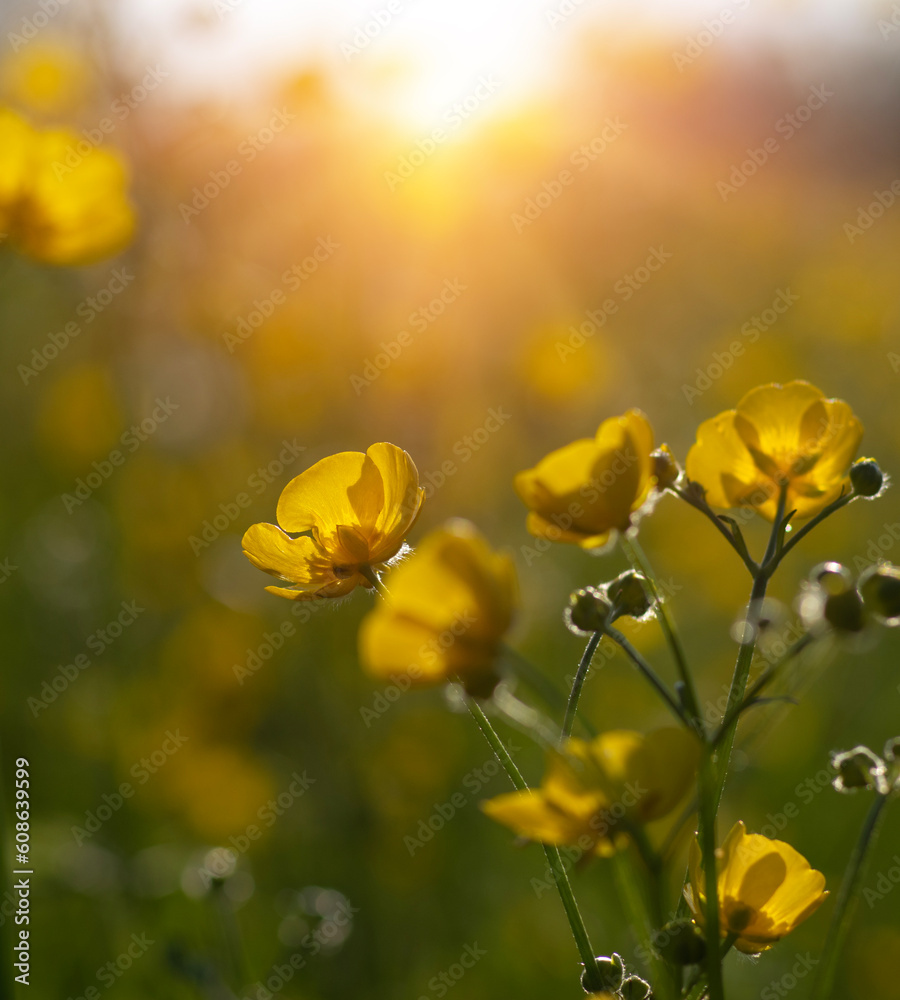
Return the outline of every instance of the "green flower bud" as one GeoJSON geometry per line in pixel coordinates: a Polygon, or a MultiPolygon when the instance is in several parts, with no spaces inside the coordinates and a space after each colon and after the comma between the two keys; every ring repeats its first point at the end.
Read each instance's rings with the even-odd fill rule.
{"type": "Polygon", "coordinates": [[[595,959],[596,965],[596,976],[592,977],[591,973],[586,968],[581,979],[582,986],[587,993],[598,993],[605,992],[618,993],[622,986],[625,979],[625,969],[623,960],[616,952],[610,957],[599,956],[595,959]]]}
{"type": "Polygon", "coordinates": [[[706,944],[703,934],[692,921],[684,919],[669,922],[662,929],[662,943],[658,944],[658,949],[663,958],[678,965],[700,964],[706,955],[706,944]]]}
{"type": "Polygon", "coordinates": [[[858,583],[858,588],[866,608],[876,619],[889,626],[900,625],[900,569],[890,564],[872,566],[861,574],[858,583]]]}
{"type": "Polygon", "coordinates": [[[664,443],[660,448],[652,452],[650,456],[653,463],[653,472],[657,480],[657,490],[662,491],[675,485],[681,473],[679,466],[668,446],[664,443]]]}
{"type": "Polygon", "coordinates": [[[860,596],[854,589],[845,593],[828,597],[824,605],[823,616],[837,631],[857,633],[863,630],[866,623],[863,602],[860,596]]]}
{"type": "Polygon", "coordinates": [[[810,571],[808,578],[810,582],[820,587],[830,595],[842,594],[853,588],[853,578],[848,568],[835,561],[829,561],[818,564],[810,571]]]}
{"type": "Polygon", "coordinates": [[[602,590],[592,587],[577,590],[570,595],[568,606],[565,611],[564,616],[567,625],[574,633],[583,635],[602,631],[610,619],[611,608],[602,590]]]}
{"type": "Polygon", "coordinates": [[[620,995],[624,1000],[648,1000],[651,996],[651,989],[648,983],[647,983],[639,977],[634,975],[628,977],[621,986],[620,995]]]}
{"type": "Polygon", "coordinates": [[[849,474],[851,484],[856,494],[865,497],[874,497],[880,492],[884,483],[884,475],[877,462],[871,458],[860,458],[852,464],[849,474]]]}
{"type": "Polygon", "coordinates": [[[632,570],[627,570],[605,586],[607,597],[613,608],[615,618],[626,615],[636,618],[642,618],[651,609],[651,603],[648,596],[646,577],[632,570]]]}
{"type": "Polygon", "coordinates": [[[808,627],[812,628],[825,622],[839,632],[856,633],[862,631],[866,624],[866,611],[861,597],[854,587],[851,572],[838,562],[827,562],[818,565],[809,574],[809,582],[804,586],[799,608],[801,616],[808,627]]]}
{"type": "Polygon", "coordinates": [[[852,750],[832,755],[831,767],[839,773],[833,781],[834,788],[840,792],[850,792],[859,788],[875,789],[884,793],[886,784],[886,767],[884,761],[868,748],[861,745],[852,750]]]}

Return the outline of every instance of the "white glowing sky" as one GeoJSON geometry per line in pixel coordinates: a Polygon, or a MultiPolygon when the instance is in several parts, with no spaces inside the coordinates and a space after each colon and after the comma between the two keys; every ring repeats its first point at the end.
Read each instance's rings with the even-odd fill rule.
{"type": "Polygon", "coordinates": [[[497,106],[540,88],[577,34],[590,24],[616,38],[624,30],[671,31],[675,42],[701,29],[703,20],[729,7],[736,10],[735,23],[727,30],[731,39],[773,32],[789,43],[817,33],[878,41],[877,20],[890,8],[860,0],[580,0],[395,0],[121,0],[118,10],[122,34],[134,45],[136,58],[163,61],[170,69],[179,94],[228,93],[238,98],[262,78],[310,62],[333,69],[336,77],[365,90],[375,78],[394,80],[388,87],[391,114],[414,127],[427,127],[455,102],[471,92],[481,74],[493,74],[501,83],[501,94],[490,104],[497,106]],[[396,11],[360,55],[347,55],[341,45],[353,43],[355,32],[392,3],[396,11]],[[569,1],[574,12],[561,24],[551,24],[550,14],[569,1]]]}

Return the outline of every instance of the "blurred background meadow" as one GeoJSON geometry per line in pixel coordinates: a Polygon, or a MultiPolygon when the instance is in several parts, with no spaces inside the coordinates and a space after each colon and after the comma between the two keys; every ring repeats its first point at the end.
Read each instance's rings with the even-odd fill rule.
{"type": "MultiPolygon", "coordinates": [[[[601,419],[637,405],[682,461],[699,425],[760,383],[804,378],[851,404],[866,426],[863,451],[900,475],[900,5],[846,0],[597,3],[593,0],[440,4],[427,0],[287,4],[269,0],[12,0],[3,6],[0,101],[36,126],[70,128],[75,160],[101,144],[126,161],[137,229],[122,252],[83,267],[49,266],[0,244],[3,495],[0,504],[4,770],[20,755],[31,761],[34,819],[33,994],[41,998],[248,998],[296,957],[284,1000],[578,997],[576,954],[557,896],[533,887],[545,860],[479,813],[477,801],[507,789],[477,731],[435,691],[389,694],[358,669],[355,634],[370,594],[322,611],[272,598],[239,547],[250,523],[271,520],[283,484],[323,456],[390,440],[412,454],[429,496],[410,542],[451,516],[464,515],[517,557],[523,604],[510,642],[562,686],[584,642],[566,631],[560,616],[570,590],[613,577],[624,563],[562,546],[536,551],[511,479],[551,449],[594,432],[601,419]],[[473,951],[480,956],[461,981],[440,976],[473,951]],[[428,840],[420,834],[441,810],[454,813],[428,840]]],[[[836,888],[869,802],[830,789],[827,752],[900,734],[898,635],[884,632],[879,644],[840,650],[794,679],[799,704],[762,710],[745,724],[721,820],[788,839],[836,888]]],[[[724,695],[736,649],[730,630],[748,590],[743,568],[706,521],[670,496],[641,527],[711,705],[724,695]]],[[[770,590],[790,617],[799,582],[819,560],[837,557],[857,571],[879,558],[900,560],[900,510],[892,493],[838,513],[794,551],[770,590]]],[[[842,972],[840,997],[900,999],[900,890],[863,899],[842,972]]],[[[727,973],[734,1000],[809,994],[799,960],[822,947],[829,905],[758,962],[734,957],[727,973]]],[[[665,710],[621,657],[609,656],[587,682],[584,706],[598,729],[664,724],[665,710]]],[[[638,961],[606,861],[577,872],[575,886],[597,947],[638,961]]],[[[897,865],[900,814],[889,815],[865,885],[897,865]]],[[[655,624],[632,635],[670,680],[672,667],[655,624]]],[[[539,779],[541,751],[508,728],[527,776],[539,779]]],[[[765,526],[752,524],[751,545],[764,546],[765,526]]]]}

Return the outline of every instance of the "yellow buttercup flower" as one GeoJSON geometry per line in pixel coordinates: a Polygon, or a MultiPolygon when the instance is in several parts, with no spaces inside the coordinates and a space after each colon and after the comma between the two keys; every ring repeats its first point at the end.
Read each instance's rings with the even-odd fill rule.
{"type": "Polygon", "coordinates": [[[119,252],[131,240],[135,223],[133,209],[127,198],[127,170],[119,155],[108,149],[92,146],[81,137],[66,130],[37,131],[18,116],[7,110],[0,110],[0,228],[22,253],[44,263],[60,265],[84,265],[119,252]]]}
{"type": "Polygon", "coordinates": [[[628,825],[647,823],[664,817],[676,807],[691,786],[701,750],[697,738],[683,728],[665,727],[646,734],[625,730],[607,731],[589,742],[570,738],[562,751],[550,751],[547,771],[539,789],[502,795],[483,804],[485,813],[528,839],[556,845],[576,845],[584,852],[608,857],[627,842],[628,825]]]}
{"type": "Polygon", "coordinates": [[[402,551],[405,537],[417,519],[426,492],[418,485],[418,471],[407,452],[389,443],[377,443],[364,452],[344,452],[324,458],[292,480],[283,490],[275,512],[279,526],[262,522],[249,527],[242,540],[244,553],[255,566],[290,583],[290,587],[267,586],[269,592],[298,601],[346,595],[358,586],[373,588],[372,576],[402,551]],[[308,533],[293,539],[287,532],[308,533]]]}
{"type": "Polygon", "coordinates": [[[534,468],[518,473],[514,487],[529,509],[527,528],[531,534],[554,541],[574,543],[588,550],[605,546],[616,531],[624,531],[630,526],[633,516],[646,501],[654,483],[652,458],[653,432],[645,416],[638,410],[631,410],[623,415],[605,420],[600,426],[595,437],[578,440],[549,454],[534,468]]]}
{"type": "MultiPolygon", "coordinates": [[[[744,823],[737,822],[717,853],[717,882],[722,936],[739,935],[734,947],[748,954],[756,954],[768,949],[816,911],[828,895],[823,874],[812,868],[807,860],[787,843],[757,834],[747,834],[744,823]]],[[[695,837],[691,847],[690,862],[690,883],[685,888],[685,896],[696,922],[702,926],[705,921],[705,880],[702,872],[700,848],[695,837]]]]}
{"type": "Polygon", "coordinates": [[[747,393],[733,410],[728,410],[701,424],[686,462],[686,477],[705,488],[707,501],[714,507],[753,507],[771,521],[775,518],[781,485],[787,486],[786,511],[796,510],[798,518],[811,518],[836,499],[848,482],[847,473],[864,432],[861,424],[845,401],[825,398],[819,389],[805,381],[793,381],[783,386],[775,384],[761,386],[747,393]]]}
{"type": "Polygon", "coordinates": [[[511,624],[518,601],[518,589],[514,563],[509,555],[493,551],[474,526],[465,520],[454,520],[427,536],[409,559],[397,567],[387,581],[388,596],[363,621],[359,635],[360,658],[367,671],[385,679],[402,673],[411,684],[424,685],[459,679],[471,695],[489,696],[498,681],[496,667],[501,641],[511,624]]]}

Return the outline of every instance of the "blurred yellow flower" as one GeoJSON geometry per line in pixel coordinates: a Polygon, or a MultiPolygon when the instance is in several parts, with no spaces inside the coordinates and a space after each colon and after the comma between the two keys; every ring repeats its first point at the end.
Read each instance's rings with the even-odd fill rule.
{"type": "Polygon", "coordinates": [[[847,472],[861,440],[864,429],[846,402],[826,398],[818,388],[804,381],[794,381],[782,386],[773,383],[749,391],[734,408],[702,423],[686,460],[686,475],[705,489],[708,502],[715,507],[753,507],[769,520],[775,520],[780,486],[787,486],[787,511],[795,510],[799,518],[811,518],[838,497],[848,482],[847,472]]]}
{"type": "Polygon", "coordinates": [[[85,56],[74,47],[54,42],[49,42],[22,47],[5,61],[0,70],[0,86],[11,103],[45,115],[71,112],[81,104],[91,87],[91,69],[85,56]]]}
{"type": "Polygon", "coordinates": [[[634,514],[646,501],[653,484],[653,431],[645,416],[638,410],[631,410],[621,416],[604,420],[593,439],[580,439],[547,455],[534,468],[518,473],[514,487],[529,509],[527,527],[531,534],[554,541],[574,543],[586,549],[600,548],[610,542],[613,532],[628,529],[634,514]]]}
{"type": "MultiPolygon", "coordinates": [[[[827,896],[823,874],[811,867],[806,859],[787,843],[757,834],[747,834],[744,823],[740,821],[733,826],[722,847],[716,853],[721,936],[739,935],[734,947],[747,954],[756,954],[768,949],[815,912],[827,896]]],[[[705,920],[705,882],[702,872],[700,848],[695,837],[691,847],[689,884],[685,888],[685,896],[696,922],[702,926],[705,920]]]]}
{"type": "Polygon", "coordinates": [[[682,800],[692,782],[699,759],[700,746],[696,738],[685,729],[667,726],[644,735],[628,730],[607,731],[590,742],[574,739],[568,740],[563,751],[550,752],[547,772],[539,789],[500,795],[481,806],[488,815],[528,839],[556,845],[576,845],[584,852],[608,857],[627,842],[627,831],[630,824],[642,824],[664,817],[682,800]]]}
{"type": "Polygon", "coordinates": [[[279,498],[276,514],[279,526],[262,522],[249,527],[242,542],[245,555],[257,567],[292,584],[290,588],[270,586],[268,592],[299,601],[347,595],[358,586],[373,588],[372,574],[377,572],[402,550],[405,537],[418,517],[425,492],[418,484],[418,472],[408,453],[388,442],[371,445],[366,453],[344,452],[324,458],[289,482],[279,498]],[[295,539],[286,532],[311,532],[295,539]]]}
{"type": "Polygon", "coordinates": [[[21,252],[40,262],[59,265],[84,265],[118,253],[131,239],[135,223],[133,210],[126,193],[127,173],[123,160],[114,151],[94,146],[74,133],[64,130],[37,131],[12,111],[0,109],[0,229],[21,252]]]}
{"type": "Polygon", "coordinates": [[[455,519],[426,537],[412,556],[391,574],[388,581],[389,596],[364,619],[359,634],[360,658],[366,670],[384,679],[401,674],[412,684],[427,685],[459,678],[471,695],[488,696],[499,680],[494,668],[503,636],[509,628],[519,597],[514,563],[508,554],[494,552],[472,523],[455,519]]]}

